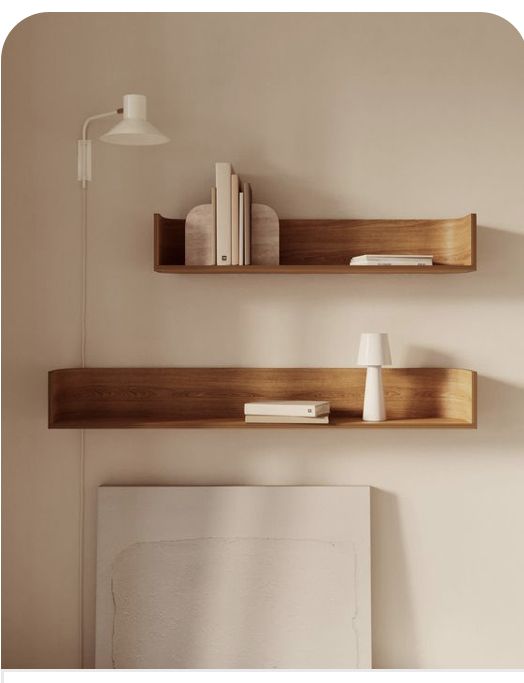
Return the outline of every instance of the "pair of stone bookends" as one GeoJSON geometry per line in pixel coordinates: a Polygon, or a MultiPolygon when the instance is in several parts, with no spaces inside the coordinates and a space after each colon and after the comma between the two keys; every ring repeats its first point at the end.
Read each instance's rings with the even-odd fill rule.
{"type": "MultiPolygon", "coordinates": [[[[216,265],[216,235],[214,209],[212,204],[195,206],[188,214],[185,221],[185,266],[206,266],[216,265]]],[[[279,265],[279,219],[275,211],[267,205],[253,203],[251,208],[250,253],[249,265],[263,265],[270,266],[279,265]]]]}

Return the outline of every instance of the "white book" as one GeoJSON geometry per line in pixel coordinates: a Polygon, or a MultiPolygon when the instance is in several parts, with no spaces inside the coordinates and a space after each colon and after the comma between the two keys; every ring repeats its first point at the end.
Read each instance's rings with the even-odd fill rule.
{"type": "Polygon", "coordinates": [[[295,401],[269,401],[246,403],[244,406],[244,415],[271,416],[304,417],[316,417],[328,414],[330,410],[330,404],[326,401],[308,401],[299,400],[295,401]]]}
{"type": "Polygon", "coordinates": [[[244,265],[245,261],[244,248],[244,193],[239,191],[239,229],[238,233],[239,237],[239,265],[244,265]]]}
{"type": "Polygon", "coordinates": [[[252,200],[251,187],[249,183],[243,182],[244,208],[244,265],[251,265],[251,204],[252,200]]]}
{"type": "Polygon", "coordinates": [[[382,255],[369,254],[351,258],[350,265],[429,265],[429,266],[433,265],[433,257],[430,255],[382,255]]]}
{"type": "Polygon", "coordinates": [[[231,255],[231,265],[239,265],[239,178],[237,174],[233,174],[231,177],[231,255]]]}
{"type": "Polygon", "coordinates": [[[434,264],[423,261],[415,261],[405,259],[407,260],[396,260],[376,262],[350,262],[350,265],[356,267],[368,266],[369,267],[401,266],[414,267],[430,267],[434,264]]]}
{"type": "Polygon", "coordinates": [[[329,424],[329,417],[328,415],[317,417],[286,416],[264,415],[245,415],[245,422],[252,423],[264,423],[268,424],[272,423],[279,424],[285,423],[292,424],[329,424]]]}
{"type": "Polygon", "coordinates": [[[216,170],[216,183],[217,199],[216,203],[217,219],[217,233],[216,237],[217,259],[217,265],[231,265],[232,252],[231,249],[231,177],[232,171],[231,164],[227,162],[217,162],[215,166],[216,170]]]}

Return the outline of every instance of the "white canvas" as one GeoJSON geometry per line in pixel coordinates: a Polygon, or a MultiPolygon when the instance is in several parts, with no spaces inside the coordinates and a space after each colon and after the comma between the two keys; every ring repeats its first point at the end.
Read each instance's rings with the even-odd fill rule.
{"type": "Polygon", "coordinates": [[[96,652],[96,668],[369,668],[371,664],[370,518],[369,487],[196,487],[101,487],[98,492],[98,526],[96,652]]]}

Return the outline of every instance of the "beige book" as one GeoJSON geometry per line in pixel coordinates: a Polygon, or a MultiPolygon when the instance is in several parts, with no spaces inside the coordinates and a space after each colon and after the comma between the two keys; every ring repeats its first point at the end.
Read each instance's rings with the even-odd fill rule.
{"type": "Polygon", "coordinates": [[[231,177],[231,265],[239,265],[239,179],[238,175],[234,174],[231,177]]]}
{"type": "Polygon", "coordinates": [[[212,217],[213,241],[214,257],[213,264],[216,264],[216,240],[217,218],[216,213],[217,205],[217,200],[216,187],[211,187],[211,195],[212,217]]]}
{"type": "Polygon", "coordinates": [[[252,423],[278,423],[301,424],[329,424],[329,416],[311,417],[271,416],[272,415],[245,415],[245,422],[252,423]]]}
{"type": "Polygon", "coordinates": [[[215,166],[216,170],[216,188],[217,194],[216,207],[216,216],[217,230],[216,235],[217,265],[231,265],[231,175],[232,171],[231,164],[227,162],[217,162],[215,166]]]}
{"type": "Polygon", "coordinates": [[[244,265],[251,265],[251,206],[252,198],[251,187],[249,183],[245,182],[243,184],[244,208],[244,265]]]}
{"type": "Polygon", "coordinates": [[[244,193],[239,191],[239,229],[238,233],[239,237],[239,265],[243,266],[245,263],[244,235],[244,193]]]}

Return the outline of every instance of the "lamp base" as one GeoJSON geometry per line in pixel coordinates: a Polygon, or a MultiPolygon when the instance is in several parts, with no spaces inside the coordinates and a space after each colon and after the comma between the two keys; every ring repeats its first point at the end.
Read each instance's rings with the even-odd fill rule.
{"type": "Polygon", "coordinates": [[[363,421],[378,422],[386,420],[386,416],[382,376],[382,368],[379,366],[369,366],[367,369],[363,413],[363,421]]]}

